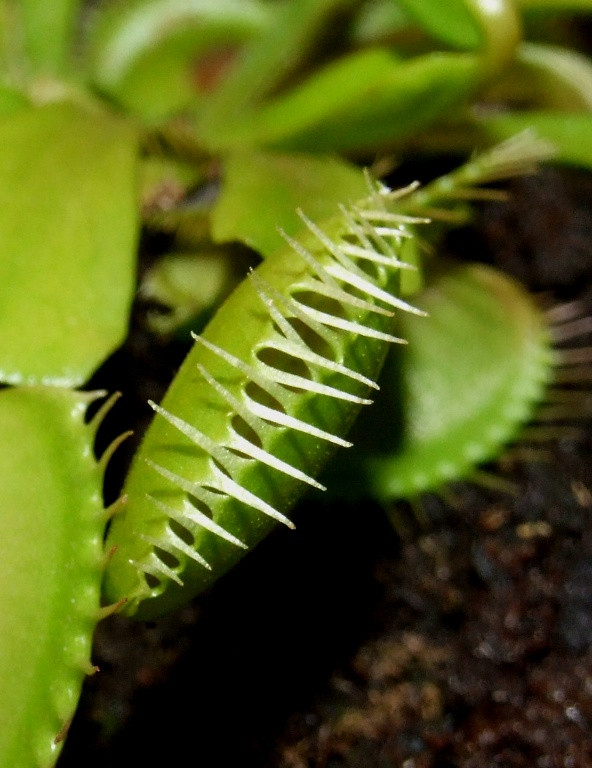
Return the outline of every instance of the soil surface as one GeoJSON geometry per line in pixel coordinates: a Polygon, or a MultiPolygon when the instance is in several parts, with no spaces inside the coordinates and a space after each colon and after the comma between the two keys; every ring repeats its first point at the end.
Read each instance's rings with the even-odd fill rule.
{"type": "MultiPolygon", "coordinates": [[[[296,512],[297,532],[278,531],[209,593],[173,616],[144,625],[116,616],[99,625],[93,660],[101,670],[86,682],[83,698],[58,765],[67,768],[140,765],[144,768],[177,764],[250,768],[493,768],[584,768],[592,765],[592,440],[587,414],[592,411],[585,386],[568,419],[580,432],[566,431],[534,451],[523,446],[489,473],[514,482],[513,494],[466,483],[422,500],[422,524],[407,505],[396,507],[397,533],[378,506],[303,504],[296,512]]],[[[446,249],[462,257],[493,262],[559,303],[576,299],[592,315],[592,178],[583,172],[550,170],[512,183],[510,203],[485,205],[474,228],[451,235],[446,249]]],[[[135,329],[125,348],[102,369],[94,383],[125,394],[105,429],[114,433],[133,426],[140,433],[149,416],[146,398],[158,399],[185,351],[181,346],[161,346],[145,333],[139,306],[135,329]]],[[[107,494],[114,495],[132,449],[131,443],[111,468],[107,494]]],[[[584,335],[573,344],[591,344],[584,335]]]]}

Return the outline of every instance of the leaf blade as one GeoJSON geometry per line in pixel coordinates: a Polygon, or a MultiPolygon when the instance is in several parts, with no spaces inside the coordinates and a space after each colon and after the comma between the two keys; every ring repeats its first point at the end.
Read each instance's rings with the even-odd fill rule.
{"type": "Polygon", "coordinates": [[[128,313],[133,291],[137,220],[135,180],[136,136],[132,126],[107,117],[86,114],[69,104],[54,104],[38,109],[23,110],[0,123],[0,140],[5,150],[0,158],[0,175],[4,181],[0,194],[0,380],[10,383],[41,383],[74,386],[84,382],[112,350],[120,344],[126,333],[128,313]]]}

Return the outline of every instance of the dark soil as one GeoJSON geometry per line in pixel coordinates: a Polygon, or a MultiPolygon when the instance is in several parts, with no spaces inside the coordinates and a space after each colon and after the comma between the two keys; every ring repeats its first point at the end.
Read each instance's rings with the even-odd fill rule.
{"type": "MultiPolygon", "coordinates": [[[[296,513],[297,532],[278,531],[208,594],[173,616],[145,625],[114,616],[98,627],[94,660],[102,670],[88,681],[58,768],[189,765],[267,768],[493,768],[583,768],[592,766],[592,468],[585,396],[571,418],[582,428],[578,437],[567,434],[520,461],[508,459],[501,468],[488,468],[516,484],[514,495],[467,483],[423,501],[424,525],[404,505],[396,509],[401,537],[378,507],[302,505],[296,513]]],[[[551,170],[513,183],[509,205],[487,205],[474,229],[455,233],[447,247],[461,256],[489,260],[516,275],[533,289],[563,301],[579,298],[592,308],[592,179],[584,173],[551,170]]],[[[155,346],[142,330],[140,307],[137,328],[125,349],[102,370],[97,382],[125,393],[112,419],[140,430],[149,413],[144,399],[159,396],[185,349],[155,346]]],[[[131,445],[112,469],[110,487],[118,485],[131,445]]]]}

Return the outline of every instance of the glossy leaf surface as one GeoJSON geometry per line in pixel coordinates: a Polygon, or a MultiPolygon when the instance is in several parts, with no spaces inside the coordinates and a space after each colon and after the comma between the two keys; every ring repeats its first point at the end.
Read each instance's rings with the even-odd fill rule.
{"type": "Polygon", "coordinates": [[[219,199],[212,213],[212,234],[217,242],[240,241],[267,257],[285,246],[285,241],[278,231],[278,225],[289,235],[295,235],[302,227],[302,221],[296,212],[298,208],[305,210],[310,217],[317,220],[329,217],[340,203],[346,204],[361,198],[367,191],[367,184],[359,170],[345,161],[322,156],[255,151],[232,153],[226,161],[224,180],[219,199]]]}
{"type": "Polygon", "coordinates": [[[346,445],[343,436],[370,392],[392,336],[393,312],[410,307],[398,299],[400,262],[396,258],[403,236],[397,222],[389,218],[387,194],[379,188],[371,197],[327,220],[320,231],[309,219],[298,240],[288,242],[282,253],[264,261],[226,300],[186,358],[156,414],[131,467],[123,490],[129,501],[124,511],[113,519],[107,545],[117,547],[107,569],[105,588],[109,599],[129,598],[128,610],[141,618],[157,615],[182,604],[216,580],[279,523],[294,527],[286,515],[308,485],[319,487],[314,479],[337,445],[346,445]]]}
{"type": "Polygon", "coordinates": [[[250,43],[218,87],[212,93],[203,112],[198,118],[198,136],[209,146],[215,149],[227,144],[226,136],[234,136],[233,127],[247,118],[262,105],[269,96],[282,88],[291,75],[306,64],[318,45],[322,48],[325,33],[330,31],[336,14],[350,5],[352,0],[292,0],[287,3],[278,3],[267,34],[258,37],[250,43]]]}
{"type": "Polygon", "coordinates": [[[97,87],[130,109],[150,119],[161,118],[197,102],[200,88],[200,58],[209,57],[213,81],[216,62],[222,67],[225,55],[230,56],[234,47],[266,31],[273,15],[264,3],[250,0],[151,0],[129,5],[107,7],[95,22],[90,45],[90,75],[97,87]]]}
{"type": "Polygon", "coordinates": [[[76,385],[84,382],[112,350],[120,344],[126,333],[129,308],[134,288],[137,219],[136,200],[136,133],[129,124],[102,115],[88,114],[69,104],[55,104],[41,108],[22,110],[0,122],[0,178],[0,380],[11,383],[76,385]]]}
{"type": "Polygon", "coordinates": [[[74,713],[85,673],[89,671],[92,633],[98,617],[102,563],[104,515],[102,508],[102,474],[93,457],[94,430],[83,422],[92,395],[51,388],[38,387],[0,390],[0,430],[3,436],[0,460],[0,677],[3,686],[0,701],[0,765],[15,768],[49,768],[57,758],[70,721],[74,713]]]}
{"type": "Polygon", "coordinates": [[[427,125],[447,109],[462,103],[476,87],[480,71],[479,59],[471,54],[435,53],[403,61],[386,50],[375,49],[356,53],[328,65],[291,91],[271,102],[250,118],[228,126],[219,132],[217,140],[221,146],[233,147],[240,144],[270,146],[277,148],[314,152],[361,151],[392,142],[427,125]]]}
{"type": "Polygon", "coordinates": [[[49,3],[42,0],[8,0],[9,12],[8,17],[12,23],[7,32],[22,45],[28,74],[62,74],[67,68],[72,50],[77,15],[82,4],[81,0],[53,0],[49,3]]]}
{"type": "Polygon", "coordinates": [[[426,30],[436,38],[448,44],[464,49],[476,49],[482,41],[482,33],[470,12],[470,5],[464,0],[450,0],[444,3],[439,0],[399,0],[401,5],[405,8],[410,15],[417,19],[426,30]]]}
{"type": "Polygon", "coordinates": [[[385,363],[375,404],[355,425],[352,438],[358,448],[353,461],[343,451],[331,468],[327,481],[332,491],[347,498],[369,496],[385,502],[439,489],[447,482],[469,477],[478,464],[496,457],[504,446],[516,438],[523,425],[531,419],[553,374],[554,357],[544,316],[530,297],[514,280],[485,265],[466,264],[445,270],[415,302],[429,314],[429,320],[418,324],[413,317],[401,316],[401,331],[409,341],[405,348],[393,350],[385,363]]]}

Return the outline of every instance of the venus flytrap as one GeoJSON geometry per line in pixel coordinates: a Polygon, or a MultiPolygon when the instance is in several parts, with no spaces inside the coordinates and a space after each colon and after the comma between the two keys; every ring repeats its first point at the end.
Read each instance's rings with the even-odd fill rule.
{"type": "Polygon", "coordinates": [[[128,598],[127,610],[141,617],[160,614],[201,591],[230,567],[279,522],[293,526],[286,514],[307,486],[320,487],[315,478],[336,446],[350,445],[344,436],[361,406],[367,404],[388,343],[400,341],[394,334],[394,311],[403,310],[422,314],[397,297],[401,269],[407,266],[397,257],[402,243],[410,234],[405,227],[417,219],[389,215],[389,191],[378,185],[365,200],[345,208],[320,228],[301,213],[304,229],[296,239],[284,234],[286,248],[260,265],[225,302],[193,347],[160,406],[152,404],[156,415],[131,468],[124,489],[128,502],[124,512],[113,520],[107,545],[117,547],[107,571],[105,590],[111,599],[128,598]]]}
{"type": "Polygon", "coordinates": [[[9,450],[0,452],[0,472],[2,479],[0,514],[0,614],[3,620],[0,635],[0,679],[3,683],[0,704],[0,764],[17,768],[48,768],[56,761],[75,711],[84,677],[96,671],[91,662],[91,644],[95,625],[110,609],[101,608],[100,587],[106,560],[102,536],[110,511],[103,509],[102,486],[105,466],[118,441],[98,461],[94,458],[93,445],[96,432],[112,401],[103,406],[88,424],[84,418],[90,404],[105,393],[80,393],[61,388],[38,386],[0,390],[0,428],[9,450]]]}
{"type": "MultiPolygon", "coordinates": [[[[473,184],[489,178],[494,171],[515,172],[518,167],[502,152],[467,168],[428,188],[422,200],[414,185],[398,194],[372,182],[370,194],[360,202],[342,206],[337,214],[320,227],[300,212],[301,232],[283,236],[286,247],[263,262],[224,304],[195,345],[161,405],[151,404],[157,414],[131,469],[125,488],[129,508],[116,515],[108,541],[107,596],[139,618],[165,612],[209,585],[279,522],[291,526],[287,512],[307,487],[321,488],[317,475],[336,447],[349,445],[346,433],[358,410],[369,401],[388,342],[396,342],[394,311],[407,310],[422,314],[397,297],[407,265],[398,257],[418,237],[413,228],[426,225],[419,213],[423,204],[432,206],[473,184]]],[[[23,697],[23,681],[4,671],[13,699],[3,714],[15,736],[8,759],[14,764],[52,766],[72,715],[84,673],[90,670],[88,659],[92,630],[101,614],[97,603],[103,562],[101,537],[105,519],[100,496],[102,470],[109,454],[97,465],[92,456],[93,438],[100,416],[87,428],[79,421],[91,396],[41,388],[0,392],[8,406],[5,429],[16,437],[24,423],[12,424],[14,405],[23,402],[37,424],[32,441],[56,440],[69,451],[78,440],[81,452],[73,451],[70,464],[48,465],[49,477],[42,473],[26,508],[36,511],[41,502],[48,505],[47,558],[62,557],[63,568],[43,583],[53,591],[45,603],[55,620],[42,616],[43,630],[25,628],[45,640],[35,646],[48,684],[32,683],[23,697]],[[77,521],[70,546],[54,541],[61,522],[70,520],[69,503],[92,522],[77,521]],[[91,481],[80,486],[81,498],[65,489],[65,477],[87,474],[91,481]],[[61,433],[71,405],[79,426],[61,433]],[[37,744],[38,758],[27,755],[28,743],[37,744]],[[76,653],[54,651],[56,641],[61,649],[75,647],[76,653]],[[62,664],[46,661],[56,652],[62,664]]],[[[21,475],[11,464],[2,470],[16,481],[5,486],[5,509],[10,514],[21,491],[21,475]]],[[[29,440],[24,460],[44,467],[43,448],[31,458],[29,440]]],[[[19,584],[31,597],[40,585],[19,584]]],[[[11,659],[12,645],[0,655],[11,659]]],[[[63,455],[51,449],[52,462],[63,455]]]]}
{"type": "Polygon", "coordinates": [[[548,318],[531,296],[515,281],[486,265],[471,264],[449,265],[436,272],[415,302],[431,316],[424,328],[402,316],[401,331],[410,342],[405,349],[388,357],[379,382],[381,386],[373,411],[358,419],[351,438],[358,447],[354,460],[342,453],[323,479],[334,495],[350,499],[372,497],[387,506],[400,499],[416,500],[425,492],[438,492],[455,481],[472,478],[479,466],[498,457],[523,431],[534,418],[556,377],[561,355],[554,348],[548,318]]]}
{"type": "MultiPolygon", "coordinates": [[[[408,314],[398,320],[402,337],[414,340],[410,349],[392,350],[383,378],[376,418],[371,410],[354,431],[361,449],[340,454],[325,476],[331,495],[370,496],[386,502],[396,498],[411,497],[461,477],[468,477],[480,463],[494,457],[515,437],[534,412],[554,374],[555,355],[552,350],[546,317],[521,287],[491,268],[474,266],[443,269],[436,259],[427,269],[436,272],[436,281],[417,299],[432,318],[425,324],[408,314]],[[462,364],[451,367],[445,361],[463,348],[462,364]],[[402,432],[396,428],[402,418],[404,425],[402,432]],[[471,342],[475,335],[481,340],[477,345],[471,342]]],[[[538,161],[553,154],[553,147],[526,133],[475,158],[422,188],[413,186],[397,199],[391,212],[366,213],[369,221],[430,213],[445,227],[464,221],[469,213],[467,201],[500,197],[500,192],[482,185],[533,170],[538,161]]],[[[260,250],[273,262],[273,239],[261,236],[252,212],[238,204],[239,189],[244,200],[257,199],[259,186],[265,188],[265,173],[291,173],[288,157],[272,153],[243,154],[241,175],[232,169],[213,220],[223,222],[222,212],[231,211],[223,232],[260,245],[260,250]]],[[[415,227],[408,221],[401,247],[416,262],[417,241],[433,239],[434,225],[415,227]]],[[[401,272],[406,294],[418,291],[417,270],[401,272]]],[[[291,187],[291,200],[306,199],[307,185],[291,187]]],[[[290,214],[286,210],[286,226],[297,228],[290,214]]]]}
{"type": "MultiPolygon", "coordinates": [[[[399,256],[420,237],[417,229],[426,225],[422,210],[455,222],[459,203],[490,194],[479,185],[531,169],[533,162],[550,154],[549,145],[524,135],[469,162],[419,191],[416,184],[395,193],[371,181],[372,194],[360,202],[341,206],[338,214],[320,227],[300,212],[301,230],[293,236],[281,233],[287,247],[269,255],[224,303],[193,347],[160,406],[150,403],[156,414],[133,463],[123,491],[130,502],[113,523],[107,543],[117,548],[106,575],[106,593],[112,601],[126,596],[128,612],[145,618],[171,609],[209,586],[279,522],[292,526],[286,514],[308,487],[321,488],[316,478],[336,447],[350,446],[345,436],[358,409],[367,404],[395,327],[409,332],[415,342],[403,375],[419,373],[402,398],[418,431],[407,444],[392,446],[397,471],[370,466],[368,474],[378,479],[376,489],[361,481],[363,492],[385,499],[379,483],[392,482],[391,496],[412,495],[468,472],[503,446],[528,419],[551,373],[551,356],[545,324],[522,291],[492,270],[472,268],[461,278],[447,277],[452,296],[447,305],[428,303],[419,312],[397,296],[409,267],[399,256]],[[468,344],[461,334],[472,334],[478,326],[487,338],[463,356],[464,365],[450,371],[444,359],[468,344]],[[405,310],[407,315],[434,313],[431,331],[393,317],[393,310],[405,310]],[[461,384],[468,386],[475,408],[451,407],[461,384]],[[492,384],[475,380],[489,356],[499,371],[492,384]],[[413,403],[423,398],[437,412],[430,418],[425,407],[415,419],[413,403]],[[421,435],[430,434],[430,424],[436,424],[437,439],[422,448],[421,435]],[[448,349],[440,365],[433,365],[439,349],[448,349]],[[507,349],[507,333],[512,333],[515,350],[507,349]],[[456,454],[453,423],[459,429],[456,454]]],[[[399,388],[390,381],[381,396],[388,412],[399,388]]],[[[348,483],[338,462],[331,483],[347,492],[348,483]]],[[[246,219],[238,218],[242,237],[250,237],[246,219]]],[[[395,432],[382,412],[383,427],[395,432]]],[[[393,358],[397,378],[400,361],[393,358]]]]}
{"type": "MultiPolygon", "coordinates": [[[[436,146],[417,133],[447,121],[460,120],[461,145],[473,144],[475,115],[463,123],[464,105],[487,102],[490,79],[506,72],[494,97],[510,111],[478,120],[477,138],[505,135],[533,121],[559,142],[561,159],[590,165],[587,62],[544,49],[522,46],[522,12],[548,2],[404,0],[388,29],[381,25],[363,43],[357,27],[370,4],[338,0],[291,0],[287,3],[179,0],[102,3],[89,12],[76,0],[56,2],[0,0],[0,136],[3,145],[0,220],[1,261],[0,374],[4,383],[30,386],[0,390],[2,535],[0,606],[11,627],[0,636],[0,764],[20,768],[50,768],[59,753],[89,661],[92,630],[100,615],[99,584],[106,557],[113,556],[106,584],[114,600],[130,599],[128,612],[140,617],[168,610],[212,582],[277,524],[291,525],[288,511],[304,489],[321,485],[317,475],[335,448],[349,443],[346,433],[358,410],[375,397],[376,379],[387,345],[406,333],[401,295],[418,291],[405,262],[416,262],[421,236],[414,222],[428,213],[452,220],[459,214],[458,198],[480,196],[471,186],[486,182],[487,163],[472,177],[453,176],[398,199],[378,186],[364,191],[361,173],[318,152],[376,153],[379,147],[436,146]],[[139,210],[134,181],[141,166],[150,174],[163,153],[182,197],[198,179],[220,184],[219,203],[207,198],[189,229],[201,248],[239,238],[267,259],[224,305],[195,345],[156,415],[127,480],[130,510],[115,517],[106,556],[100,546],[106,515],[101,502],[102,473],[108,454],[97,463],[91,452],[97,420],[85,426],[83,416],[92,397],[67,388],[82,385],[123,338],[132,292],[137,227],[142,213],[149,227],[169,232],[169,211],[139,210]],[[236,183],[248,162],[256,176],[270,144],[288,151],[287,174],[313,169],[307,190],[319,203],[277,197],[285,185],[275,158],[261,187],[270,203],[236,183]],[[525,71],[525,86],[545,76],[554,87],[542,89],[543,114],[512,109],[514,71],[525,71]],[[321,40],[330,27],[336,48],[327,57],[321,40]],[[296,147],[316,153],[307,160],[292,152],[296,147]],[[242,222],[227,216],[237,206],[244,214],[242,222]],[[578,86],[565,88],[578,72],[578,86]],[[419,46],[408,45],[412,29],[419,46]],[[264,222],[261,206],[272,212],[264,222]]],[[[491,310],[492,296],[513,296],[524,313],[504,327],[521,342],[534,336],[541,356],[549,352],[545,335],[520,291],[472,267],[464,276],[447,278],[453,312],[465,313],[469,336],[480,322],[471,305],[491,310]]],[[[417,328],[407,327],[419,350],[406,364],[422,380],[434,372],[420,350],[439,343],[437,331],[427,336],[428,320],[417,318],[417,328]]],[[[488,426],[499,412],[519,411],[516,400],[501,392],[497,410],[479,403],[476,424],[488,426]]],[[[536,389],[549,370],[534,366],[523,374],[524,391],[536,389]]],[[[495,365],[516,366],[516,353],[496,343],[495,365]]],[[[450,334],[451,358],[462,341],[450,334]]],[[[466,466],[454,455],[449,462],[464,472],[466,466]]],[[[429,469],[434,482],[450,475],[429,469]]],[[[563,2],[563,9],[578,9],[582,3],[563,2]]],[[[450,403],[450,381],[441,396],[450,403]]],[[[431,303],[435,325],[441,311],[431,303]]]]}

